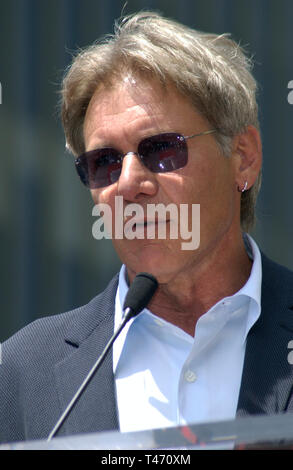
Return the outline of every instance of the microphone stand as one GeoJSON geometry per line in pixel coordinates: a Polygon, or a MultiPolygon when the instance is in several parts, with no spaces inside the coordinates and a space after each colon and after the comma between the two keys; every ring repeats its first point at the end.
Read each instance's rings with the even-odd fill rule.
{"type": "Polygon", "coordinates": [[[124,317],[116,331],[112,336],[109,341],[106,345],[101,355],[97,360],[87,375],[77,391],[71,400],[62,414],[54,427],[47,438],[47,442],[51,441],[62,425],[67,416],[80,397],[84,390],[87,386],[93,376],[104,360],[109,350],[112,346],[114,342],[128,321],[134,316],[133,312],[131,308],[127,308],[125,311],[124,317]]]}

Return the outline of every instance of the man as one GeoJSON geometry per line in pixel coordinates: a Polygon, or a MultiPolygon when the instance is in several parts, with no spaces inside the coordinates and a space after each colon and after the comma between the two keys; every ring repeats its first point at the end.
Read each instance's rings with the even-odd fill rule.
{"type": "MultiPolygon", "coordinates": [[[[114,221],[116,197],[121,197],[123,211],[136,202],[146,214],[149,204],[188,205],[188,216],[185,220],[190,226],[193,206],[200,204],[200,243],[196,249],[182,250],[182,232],[175,238],[171,236],[172,216],[166,219],[166,238],[147,237],[150,225],[158,229],[162,221],[157,216],[151,219],[144,217],[132,227],[145,236],[136,238],[113,235],[113,243],[123,263],[122,271],[111,282],[106,290],[87,305],[59,316],[38,320],[12,337],[3,347],[3,364],[0,369],[1,410],[0,441],[46,438],[120,322],[125,295],[136,274],[142,271],[150,272],[158,279],[159,287],[147,309],[129,323],[59,431],[57,435],[109,430],[132,431],[198,422],[232,419],[237,415],[278,413],[292,410],[292,366],[287,362],[288,342],[292,339],[293,273],[267,259],[247,232],[253,225],[255,200],[260,185],[261,145],[255,96],[256,84],[250,72],[250,64],[240,48],[228,37],[197,32],[153,13],[141,13],[128,18],[116,27],[114,36],[81,52],[74,60],[64,80],[62,114],[68,148],[75,154],[78,173],[91,192],[94,203],[109,206],[114,221]]],[[[124,221],[124,227],[131,218],[129,212],[124,221]]]]}

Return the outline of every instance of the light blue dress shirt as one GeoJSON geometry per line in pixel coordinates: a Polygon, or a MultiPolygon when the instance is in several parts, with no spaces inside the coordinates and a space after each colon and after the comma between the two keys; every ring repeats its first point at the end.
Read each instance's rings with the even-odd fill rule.
{"type": "MultiPolygon", "coordinates": [[[[119,422],[121,432],[127,432],[219,420],[234,419],[236,412],[242,373],[247,334],[260,315],[261,305],[261,285],[262,273],[260,252],[255,242],[249,235],[245,236],[250,245],[253,262],[251,273],[245,285],[232,296],[224,298],[216,304],[197,321],[194,338],[181,329],[153,314],[146,309],[128,323],[114,344],[113,351],[113,361],[119,422]]],[[[123,266],[120,272],[115,308],[115,329],[122,319],[122,307],[128,287],[125,274],[127,269],[123,266]]]]}

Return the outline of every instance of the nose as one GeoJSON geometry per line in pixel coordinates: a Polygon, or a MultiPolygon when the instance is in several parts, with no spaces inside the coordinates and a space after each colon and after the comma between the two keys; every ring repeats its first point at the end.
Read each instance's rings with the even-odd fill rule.
{"type": "Polygon", "coordinates": [[[124,156],[123,160],[121,173],[118,182],[117,193],[123,197],[125,201],[136,202],[141,198],[147,196],[154,196],[158,189],[158,184],[155,173],[153,173],[145,167],[141,161],[137,153],[129,152],[124,156]]]}

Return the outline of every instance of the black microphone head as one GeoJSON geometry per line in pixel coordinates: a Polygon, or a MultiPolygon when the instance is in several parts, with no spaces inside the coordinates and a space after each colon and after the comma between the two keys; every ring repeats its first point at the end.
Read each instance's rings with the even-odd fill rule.
{"type": "Polygon", "coordinates": [[[136,275],[136,276],[131,284],[125,299],[123,307],[124,312],[127,308],[131,309],[132,316],[135,316],[143,310],[148,304],[155,292],[158,286],[158,282],[154,276],[148,273],[143,272],[136,275]]]}

